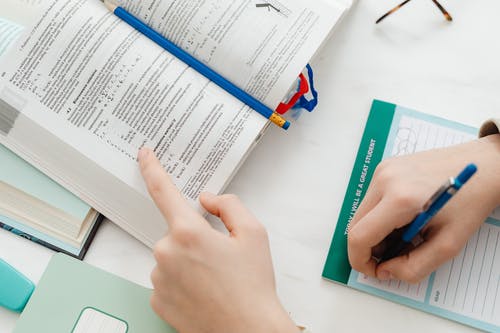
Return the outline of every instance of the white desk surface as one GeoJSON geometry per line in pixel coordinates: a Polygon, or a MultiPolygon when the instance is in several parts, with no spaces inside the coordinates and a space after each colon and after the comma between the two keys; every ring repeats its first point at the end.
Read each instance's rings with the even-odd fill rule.
{"type": "MultiPolygon", "coordinates": [[[[320,106],[312,115],[304,115],[287,133],[272,127],[226,191],[238,194],[267,227],[269,231],[280,297],[295,320],[319,333],[332,332],[475,332],[470,328],[322,280],[321,273],[372,99],[377,98],[477,126],[487,118],[500,115],[500,45],[498,41],[500,2],[496,0],[469,1],[441,0],[456,21],[448,24],[430,0],[412,1],[398,13],[377,27],[373,21],[399,1],[364,0],[357,3],[313,64],[317,74],[317,86],[321,94],[320,106]]],[[[149,275],[154,263],[150,250],[110,223],[104,223],[86,258],[87,262],[146,286],[150,286],[149,275]]],[[[0,256],[18,268],[35,281],[39,279],[53,252],[2,231],[0,235],[0,256]]],[[[0,333],[11,333],[18,316],[0,309],[0,333]]]]}

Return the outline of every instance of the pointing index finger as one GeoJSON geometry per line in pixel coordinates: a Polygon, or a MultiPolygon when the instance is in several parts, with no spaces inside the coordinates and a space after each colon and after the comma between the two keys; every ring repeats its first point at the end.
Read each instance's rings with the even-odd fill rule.
{"type": "Polygon", "coordinates": [[[142,176],[146,184],[149,193],[158,208],[167,221],[170,228],[175,227],[176,221],[182,220],[183,223],[193,222],[193,217],[196,213],[180,192],[162,166],[152,150],[148,148],[142,148],[138,156],[139,164],[142,176]]]}

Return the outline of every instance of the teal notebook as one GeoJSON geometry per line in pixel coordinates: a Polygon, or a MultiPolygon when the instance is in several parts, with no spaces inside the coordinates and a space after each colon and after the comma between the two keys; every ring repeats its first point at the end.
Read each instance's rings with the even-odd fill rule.
{"type": "Polygon", "coordinates": [[[13,333],[31,333],[35,332],[60,333],[174,333],[175,331],[158,317],[152,310],[149,302],[152,291],[72,258],[58,253],[53,258],[35,290],[33,295],[21,316],[13,333]]]}
{"type": "Polygon", "coordinates": [[[349,263],[347,252],[347,233],[348,227],[368,188],[377,165],[385,158],[413,153],[434,148],[444,147],[472,140],[477,137],[477,129],[451,121],[428,115],[399,106],[379,101],[374,101],[360,146],[323,273],[323,278],[411,307],[490,332],[500,332],[500,259],[500,221],[492,217],[487,220],[483,226],[472,238],[459,256],[447,263],[418,285],[411,285],[398,281],[383,282],[363,275],[353,270],[349,263]]]}

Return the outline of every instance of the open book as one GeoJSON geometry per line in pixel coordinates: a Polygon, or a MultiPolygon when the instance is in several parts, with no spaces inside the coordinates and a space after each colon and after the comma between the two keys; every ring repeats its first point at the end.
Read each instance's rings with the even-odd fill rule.
{"type": "MultiPolygon", "coordinates": [[[[185,196],[196,206],[200,191],[221,192],[268,125],[267,120],[169,54],[110,13],[99,0],[49,0],[35,14],[31,26],[0,63],[0,142],[5,145],[81,198],[147,245],[151,245],[161,237],[166,228],[165,223],[149,197],[140,176],[136,159],[137,151],[144,146],[152,147],[185,196]]],[[[274,110],[295,84],[299,74],[328,37],[348,7],[345,1],[333,1],[327,5],[322,0],[256,1],[241,0],[171,1],[147,0],[141,1],[123,0],[122,5],[153,28],[274,110]]]]}

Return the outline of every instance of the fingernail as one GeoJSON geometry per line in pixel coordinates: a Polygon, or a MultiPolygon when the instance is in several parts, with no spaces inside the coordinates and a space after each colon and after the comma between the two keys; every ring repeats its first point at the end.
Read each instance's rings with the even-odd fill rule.
{"type": "Polygon", "coordinates": [[[138,154],[138,160],[141,160],[147,157],[150,151],[150,149],[145,147],[144,147],[142,148],[141,148],[138,154]]]}
{"type": "Polygon", "coordinates": [[[384,270],[385,271],[381,271],[378,275],[378,279],[384,281],[392,280],[393,278],[392,274],[388,271],[384,270]]]}

